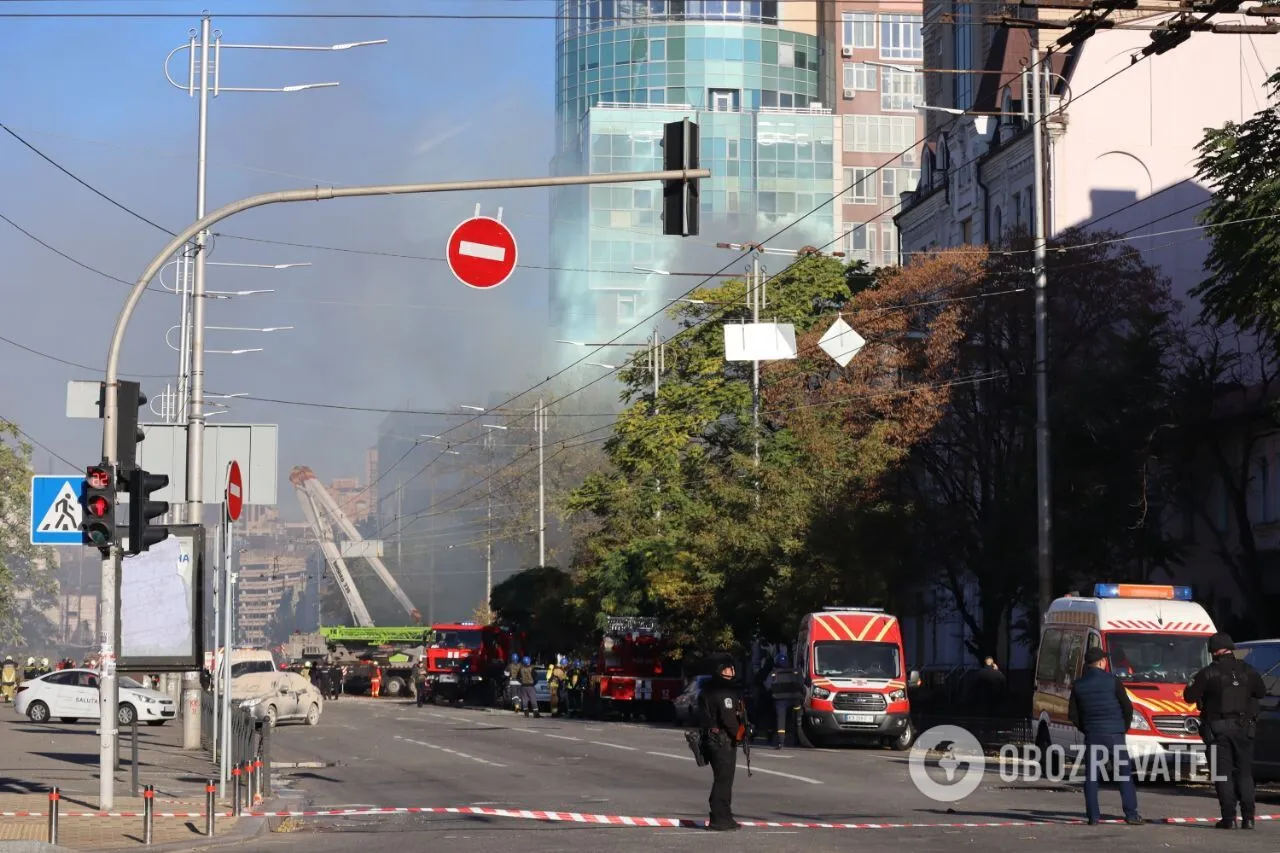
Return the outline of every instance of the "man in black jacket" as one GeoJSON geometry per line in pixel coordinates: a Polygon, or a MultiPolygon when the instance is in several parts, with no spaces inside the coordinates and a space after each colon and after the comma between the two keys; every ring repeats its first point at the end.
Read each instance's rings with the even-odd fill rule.
{"type": "Polygon", "coordinates": [[[1255,797],[1252,769],[1254,742],[1260,701],[1266,694],[1266,687],[1260,674],[1251,666],[1235,657],[1233,640],[1223,632],[1209,638],[1208,647],[1214,661],[1194,675],[1184,694],[1185,701],[1199,705],[1202,738],[1215,757],[1210,766],[1214,773],[1214,782],[1222,816],[1216,827],[1220,829],[1235,829],[1236,805],[1240,806],[1241,829],[1254,829],[1255,797]]]}
{"type": "Polygon", "coordinates": [[[731,656],[724,655],[716,657],[712,677],[702,689],[699,695],[700,724],[705,752],[713,772],[713,783],[709,797],[710,815],[707,829],[717,831],[737,830],[739,826],[732,814],[732,787],[736,764],[736,745],[743,736],[746,721],[742,713],[740,693],[734,683],[735,669],[731,656]]]}
{"type": "Polygon", "coordinates": [[[1113,776],[1119,783],[1126,824],[1141,825],[1135,786],[1131,778],[1125,736],[1133,716],[1132,703],[1122,682],[1105,669],[1106,654],[1098,647],[1086,652],[1084,673],[1076,680],[1069,698],[1069,719],[1085,735],[1086,755],[1086,775],[1084,785],[1087,818],[1090,825],[1097,825],[1101,819],[1098,792],[1100,772],[1105,767],[1114,767],[1113,776]]]}

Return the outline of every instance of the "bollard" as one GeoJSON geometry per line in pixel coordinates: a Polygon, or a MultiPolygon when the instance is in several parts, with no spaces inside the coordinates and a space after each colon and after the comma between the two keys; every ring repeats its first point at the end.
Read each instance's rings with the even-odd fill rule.
{"type": "Polygon", "coordinates": [[[260,758],[256,758],[253,763],[253,774],[254,784],[252,794],[251,802],[255,804],[263,799],[263,763],[260,758]]]}
{"type": "Polygon", "coordinates": [[[58,825],[60,798],[59,788],[55,786],[50,791],[48,795],[49,804],[48,825],[48,843],[55,846],[58,842],[58,825]]]}
{"type": "Polygon", "coordinates": [[[253,768],[253,763],[251,759],[246,758],[244,762],[244,802],[246,807],[252,809],[254,787],[253,768]]]}
{"type": "Polygon", "coordinates": [[[206,836],[213,837],[215,833],[215,820],[216,798],[215,799],[216,786],[214,780],[207,780],[205,789],[206,795],[206,836]]]}
{"type": "Polygon", "coordinates": [[[241,770],[239,764],[233,766],[231,772],[233,784],[233,795],[232,799],[233,807],[233,815],[238,817],[241,813],[241,770]]]}
{"type": "Polygon", "coordinates": [[[143,845],[150,846],[153,842],[154,786],[146,785],[143,790],[143,820],[144,824],[143,831],[143,845]]]}

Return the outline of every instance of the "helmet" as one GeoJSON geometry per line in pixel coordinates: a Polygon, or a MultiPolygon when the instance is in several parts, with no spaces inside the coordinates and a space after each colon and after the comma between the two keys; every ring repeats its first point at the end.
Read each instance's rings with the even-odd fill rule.
{"type": "Polygon", "coordinates": [[[44,659],[43,657],[41,662],[42,666],[48,667],[49,665],[49,660],[46,656],[44,659]]]}
{"type": "Polygon", "coordinates": [[[34,666],[35,664],[35,658],[33,657],[28,657],[26,664],[29,666],[34,666]]]}
{"type": "Polygon", "coordinates": [[[527,666],[531,664],[531,660],[530,656],[526,655],[521,658],[522,663],[527,666]]]}

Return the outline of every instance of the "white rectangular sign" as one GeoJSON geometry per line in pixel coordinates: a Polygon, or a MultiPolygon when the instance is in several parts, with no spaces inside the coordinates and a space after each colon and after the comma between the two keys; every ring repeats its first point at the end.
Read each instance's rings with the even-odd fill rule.
{"type": "Polygon", "coordinates": [[[202,628],[201,598],[203,537],[198,529],[180,525],[165,541],[152,546],[141,554],[123,558],[120,576],[120,663],[123,668],[197,666],[202,652],[201,632],[202,628]]]}
{"type": "Polygon", "coordinates": [[[797,349],[794,325],[782,323],[725,323],[724,330],[725,360],[730,361],[758,361],[787,360],[797,358],[797,349]]]}
{"type": "MultiPolygon", "coordinates": [[[[245,505],[276,506],[278,498],[278,425],[207,424],[204,434],[204,464],[203,503],[220,505],[224,499],[228,463],[236,459],[241,466],[244,490],[243,501],[245,505]]],[[[146,439],[137,445],[138,465],[151,473],[164,474],[170,478],[169,486],[155,493],[155,499],[181,504],[186,498],[186,461],[187,445],[185,424],[141,424],[146,439]]]]}

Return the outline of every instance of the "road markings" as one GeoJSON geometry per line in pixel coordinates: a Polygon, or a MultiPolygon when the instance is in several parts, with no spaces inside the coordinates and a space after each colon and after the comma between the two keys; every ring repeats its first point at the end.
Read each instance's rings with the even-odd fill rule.
{"type": "Polygon", "coordinates": [[[548,733],[546,733],[546,737],[557,739],[571,741],[576,741],[580,743],[581,739],[576,737],[566,736],[548,733]]]}
{"type": "Polygon", "coordinates": [[[507,765],[494,762],[452,749],[425,742],[396,735],[394,739],[425,747],[479,763],[494,767],[505,768],[507,765]]]}
{"type": "Polygon", "coordinates": [[[638,751],[637,747],[628,746],[620,744],[593,740],[589,743],[596,745],[629,751],[638,751]]]}
{"type": "MultiPolygon", "coordinates": [[[[807,777],[763,768],[753,767],[751,772],[782,777],[810,784],[819,785],[824,784],[819,780],[814,779],[807,777]]],[[[652,751],[647,751],[646,754],[680,760],[694,760],[692,756],[684,756],[667,753],[652,751]]]]}

